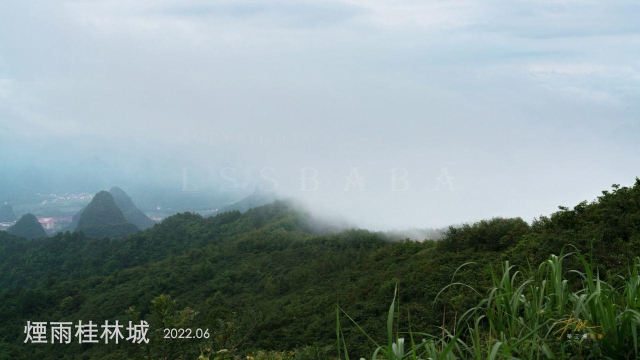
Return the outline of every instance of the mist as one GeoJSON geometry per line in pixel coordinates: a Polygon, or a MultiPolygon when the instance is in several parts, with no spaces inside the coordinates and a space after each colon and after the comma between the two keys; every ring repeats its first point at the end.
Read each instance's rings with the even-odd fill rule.
{"type": "Polygon", "coordinates": [[[264,3],[244,1],[187,1],[88,1],[16,2],[2,5],[0,24],[0,202],[32,192],[96,191],[118,185],[139,201],[145,197],[198,199],[176,210],[185,211],[219,207],[238,201],[258,189],[294,198],[321,214],[338,214],[351,224],[375,230],[436,228],[498,216],[531,219],[594,198],[613,184],[630,185],[639,173],[640,101],[640,4],[623,1],[612,5],[590,1],[536,2],[400,1],[392,7],[377,1],[287,1],[264,3]]]}

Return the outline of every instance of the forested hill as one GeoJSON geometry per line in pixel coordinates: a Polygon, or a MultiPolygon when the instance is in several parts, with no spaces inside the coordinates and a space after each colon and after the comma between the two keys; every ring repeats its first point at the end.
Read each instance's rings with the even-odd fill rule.
{"type": "Polygon", "coordinates": [[[172,216],[153,228],[130,236],[125,239],[92,239],[79,232],[60,234],[48,239],[38,239],[31,242],[26,242],[2,232],[0,242],[0,296],[15,287],[34,288],[45,284],[46,280],[54,277],[62,279],[74,279],[99,275],[107,275],[115,271],[142,265],[211,245],[234,240],[258,230],[263,232],[281,230],[292,234],[297,233],[306,234],[315,224],[309,215],[294,208],[285,201],[277,201],[270,205],[252,209],[243,215],[237,211],[229,212],[210,218],[204,218],[197,214],[185,213],[172,216]],[[25,263],[33,263],[38,265],[24,268],[25,263]]]}
{"type": "Polygon", "coordinates": [[[7,233],[12,234],[12,235],[30,240],[38,238],[46,238],[47,236],[46,232],[38,221],[37,217],[29,213],[22,216],[14,225],[7,229],[7,233]]]}
{"type": "Polygon", "coordinates": [[[61,231],[63,233],[68,231],[73,232],[77,230],[81,219],[88,208],[93,214],[85,215],[85,226],[89,225],[92,229],[82,231],[87,235],[93,237],[122,237],[151,227],[156,224],[140,210],[135,205],[132,200],[123,190],[118,187],[112,187],[108,193],[104,191],[97,193],[91,203],[86,206],[73,216],[71,224],[61,231]],[[121,211],[124,220],[120,215],[121,211]]]}
{"type": "Polygon", "coordinates": [[[100,191],[95,195],[90,203],[83,209],[78,221],[75,231],[81,231],[87,236],[96,238],[109,237],[124,237],[128,235],[136,233],[140,230],[137,226],[127,221],[121,209],[117,206],[111,193],[104,191],[100,191]]]}
{"type": "MultiPolygon", "coordinates": [[[[505,259],[520,265],[536,264],[570,244],[567,251],[580,250],[597,264],[600,274],[615,273],[640,253],[640,183],[638,179],[632,188],[615,186],[593,202],[566,208],[528,224],[524,220],[498,218],[450,229],[442,240],[390,242],[384,234],[360,230],[320,233],[313,217],[288,203],[280,201],[244,212],[229,212],[208,219],[188,213],[170,217],[155,227],[123,239],[88,239],[80,234],[64,234],[29,242],[0,233],[0,341],[0,358],[32,358],[51,359],[82,354],[90,358],[121,358],[150,353],[154,359],[177,354],[195,360],[203,349],[230,350],[237,354],[254,349],[286,350],[316,344],[321,348],[335,344],[335,306],[338,301],[368,333],[381,340],[386,337],[383,325],[396,282],[400,289],[400,300],[404,309],[410,312],[412,328],[437,332],[443,320],[450,322],[478,301],[478,294],[466,288],[452,288],[435,297],[453,279],[471,285],[481,293],[489,286],[492,271],[505,259]],[[209,339],[169,342],[157,338],[162,332],[153,332],[149,348],[127,344],[84,346],[78,344],[41,346],[24,344],[23,329],[26,321],[128,320],[131,316],[145,318],[155,330],[163,325],[210,329],[215,335],[209,339]],[[459,265],[473,262],[456,272],[459,265]]],[[[354,327],[345,329],[345,339],[354,355],[370,356],[368,340],[354,327]]]]}

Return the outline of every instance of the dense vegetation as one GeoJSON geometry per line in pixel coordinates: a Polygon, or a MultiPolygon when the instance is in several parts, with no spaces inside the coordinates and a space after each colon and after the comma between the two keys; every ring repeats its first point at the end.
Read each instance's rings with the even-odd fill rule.
{"type": "MultiPolygon", "coordinates": [[[[546,284],[567,284],[564,310],[553,315],[559,319],[576,310],[576,300],[596,281],[568,271],[575,270],[610,281],[600,284],[600,299],[609,298],[616,308],[623,305],[621,298],[628,299],[615,275],[626,270],[640,251],[640,180],[631,188],[615,186],[591,203],[584,202],[528,224],[522,220],[497,218],[450,229],[441,241],[411,241],[391,242],[384,234],[355,229],[332,233],[317,232],[324,227],[308,214],[286,202],[277,202],[241,213],[234,211],[207,218],[187,213],[170,217],[155,227],[123,239],[91,239],[80,233],[68,233],[28,242],[6,234],[0,235],[0,358],[70,358],[82,354],[88,358],[185,358],[234,356],[261,350],[297,350],[301,357],[336,357],[336,303],[344,310],[340,334],[352,358],[371,357],[374,347],[365,334],[382,343],[389,336],[384,325],[390,302],[398,285],[399,323],[405,328],[410,322],[412,330],[442,336],[444,330],[454,333],[455,324],[475,325],[482,313],[505,317],[478,321],[478,331],[464,330],[468,336],[479,334],[483,358],[492,353],[499,325],[512,335],[502,342],[511,346],[530,324],[510,323],[504,301],[529,278],[533,287],[550,274],[546,268],[538,271],[536,267],[567,247],[586,255],[590,271],[579,256],[565,256],[562,266],[546,284]],[[153,336],[149,345],[23,345],[25,321],[123,320],[143,318],[150,322],[153,336]],[[161,327],[170,326],[211,329],[212,337],[204,340],[163,340],[161,327]],[[501,270],[505,260],[526,272],[515,277],[512,269],[501,270]],[[360,328],[344,320],[347,313],[360,328]],[[467,286],[448,286],[453,279],[467,286]],[[509,270],[507,278],[495,275],[509,270]]],[[[606,319],[589,308],[591,318],[580,312],[580,319],[589,319],[596,326],[606,319]]],[[[541,309],[553,310],[558,300],[546,293],[541,309]]],[[[525,349],[542,357],[547,356],[539,341],[525,349]]],[[[528,285],[521,288],[525,301],[531,302],[535,293],[528,285]]],[[[630,355],[629,338],[621,339],[622,357],[630,355]]],[[[551,352],[559,357],[563,348],[550,346],[551,352]]],[[[507,354],[502,348],[496,354],[507,354]]]]}
{"type": "MultiPolygon", "coordinates": [[[[586,359],[637,359],[640,355],[640,345],[638,341],[638,329],[640,325],[640,257],[619,277],[612,277],[609,282],[603,281],[590,262],[578,252],[561,256],[551,255],[549,259],[537,267],[520,270],[505,261],[502,272],[493,275],[493,285],[479,304],[455,319],[451,327],[447,327],[444,316],[440,332],[429,333],[413,331],[408,312],[406,319],[400,320],[400,310],[395,296],[387,316],[387,341],[379,343],[370,337],[374,359],[378,355],[388,360],[417,359],[553,359],[557,358],[586,359]],[[573,256],[582,263],[582,270],[563,271],[564,260],[573,256]],[[400,322],[404,328],[400,332],[400,322]]],[[[336,315],[336,338],[340,356],[349,359],[348,345],[340,339],[343,329],[339,315],[344,314],[351,322],[351,326],[359,327],[352,318],[338,307],[336,315]]],[[[449,287],[465,287],[465,283],[452,283],[449,287]]]]}
{"type": "Polygon", "coordinates": [[[43,237],[47,237],[48,236],[36,217],[32,214],[25,214],[14,225],[7,229],[7,233],[30,240],[43,237]]]}

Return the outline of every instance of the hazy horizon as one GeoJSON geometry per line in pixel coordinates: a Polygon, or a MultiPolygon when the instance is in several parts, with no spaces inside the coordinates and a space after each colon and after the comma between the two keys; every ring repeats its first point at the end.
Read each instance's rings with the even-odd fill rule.
{"type": "Polygon", "coordinates": [[[298,199],[323,212],[336,212],[355,225],[376,230],[437,227],[495,217],[522,217],[525,221],[596,197],[613,184],[631,185],[640,172],[638,168],[640,125],[640,3],[629,1],[606,3],[587,0],[498,2],[446,1],[401,1],[390,5],[382,1],[198,1],[95,1],[12,2],[4,4],[0,17],[0,185],[3,198],[38,188],[154,188],[179,194],[196,190],[225,199],[239,199],[261,186],[298,199]]]}

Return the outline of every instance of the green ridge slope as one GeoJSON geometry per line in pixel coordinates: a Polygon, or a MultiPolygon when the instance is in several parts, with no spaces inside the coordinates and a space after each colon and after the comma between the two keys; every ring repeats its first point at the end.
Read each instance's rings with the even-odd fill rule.
{"type": "MultiPolygon", "coordinates": [[[[92,358],[127,358],[144,357],[147,350],[156,358],[179,354],[185,358],[197,358],[203,346],[215,349],[234,349],[236,355],[258,349],[287,350],[315,344],[322,348],[335,345],[335,307],[338,302],[374,339],[386,339],[385,321],[395,286],[399,284],[403,326],[407,326],[406,311],[411,314],[411,325],[414,330],[436,332],[444,320],[449,330],[464,311],[476,305],[492,284],[492,274],[498,273],[504,259],[523,268],[545,261],[550,254],[578,250],[587,255],[600,277],[613,276],[626,267],[640,251],[640,180],[631,187],[615,186],[591,203],[584,202],[528,223],[520,219],[495,218],[448,230],[443,240],[390,242],[384,234],[360,230],[349,230],[333,233],[315,233],[316,226],[314,217],[288,203],[280,201],[241,213],[234,211],[209,218],[187,213],[173,216],[153,228],[124,239],[90,239],[80,234],[60,234],[52,238],[28,242],[12,237],[0,238],[0,320],[5,325],[0,330],[0,354],[13,358],[33,358],[52,359],[65,355],[92,358]],[[146,319],[156,331],[163,324],[211,329],[211,339],[168,342],[155,333],[149,348],[130,345],[84,347],[78,344],[46,348],[22,343],[25,321],[127,320],[133,316],[146,319]],[[439,292],[454,280],[474,288],[458,287],[439,292]]],[[[344,337],[354,358],[371,355],[368,339],[353,326],[344,327],[344,337]]],[[[572,257],[564,259],[565,276],[582,265],[572,257]]]]}

